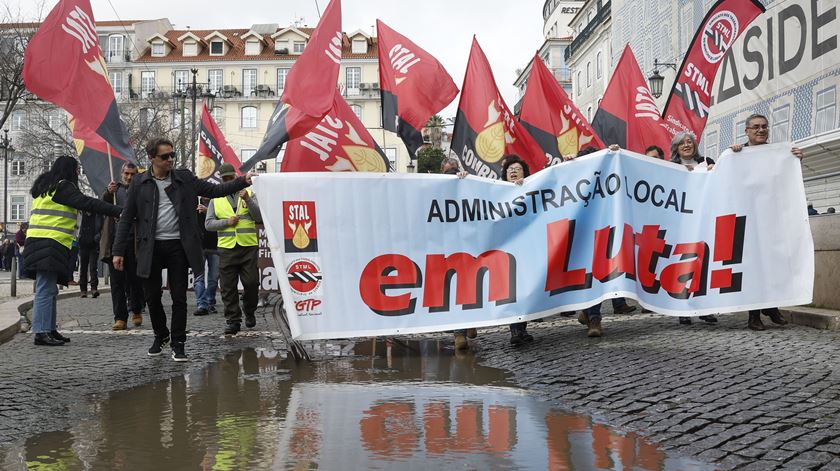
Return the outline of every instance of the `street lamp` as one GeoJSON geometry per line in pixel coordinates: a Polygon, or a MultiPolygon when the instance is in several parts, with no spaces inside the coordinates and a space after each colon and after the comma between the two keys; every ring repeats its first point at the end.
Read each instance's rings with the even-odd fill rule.
{"type": "Polygon", "coordinates": [[[651,92],[654,98],[660,98],[663,90],[664,78],[659,72],[659,66],[669,67],[676,71],[676,64],[672,63],[659,63],[657,58],[654,63],[654,70],[652,74],[648,79],[651,92]]]}
{"type": "MultiPolygon", "coordinates": [[[[197,85],[197,77],[198,69],[193,67],[190,71],[192,74],[192,82],[185,92],[180,92],[179,97],[179,104],[183,105],[187,95],[191,100],[191,113],[192,117],[191,124],[191,139],[189,159],[190,161],[190,169],[195,173],[195,157],[197,136],[196,133],[196,111],[197,101],[200,97],[207,102],[208,109],[212,110],[215,98],[215,94],[210,91],[210,85],[209,78],[206,87],[197,85]]],[[[183,106],[181,106],[180,110],[183,110],[183,106]]]]}
{"type": "Polygon", "coordinates": [[[4,195],[3,224],[3,241],[8,237],[8,230],[7,228],[8,222],[8,154],[9,150],[14,150],[11,146],[11,140],[8,136],[8,129],[3,129],[4,136],[0,140],[0,146],[4,151],[4,195]]]}

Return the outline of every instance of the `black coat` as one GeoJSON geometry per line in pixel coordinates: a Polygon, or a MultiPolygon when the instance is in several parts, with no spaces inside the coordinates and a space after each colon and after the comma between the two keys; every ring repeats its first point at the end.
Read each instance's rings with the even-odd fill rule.
{"type": "MultiPolygon", "coordinates": [[[[714,159],[704,157],[699,155],[696,155],[693,160],[698,164],[705,162],[707,162],[707,165],[714,165],[715,163],[714,159]]],[[[682,164],[681,159],[677,154],[669,161],[673,163],[682,164]]]]}
{"type": "Polygon", "coordinates": [[[78,240],[80,248],[91,249],[99,247],[100,237],[104,218],[101,216],[87,211],[82,213],[82,218],[79,230],[78,240]]]}
{"type": "MultiPolygon", "coordinates": [[[[178,219],[181,243],[187,256],[187,260],[195,275],[203,273],[204,264],[201,234],[198,227],[196,207],[198,203],[198,196],[212,198],[223,197],[237,192],[249,186],[243,176],[229,182],[216,185],[199,179],[189,170],[179,169],[171,171],[172,183],[165,191],[172,203],[178,219]]],[[[133,177],[124,210],[120,216],[112,252],[114,256],[125,256],[126,247],[131,238],[131,227],[136,221],[137,253],[137,274],[141,279],[150,277],[154,246],[158,207],[158,190],[151,170],[133,177]]]]}
{"type": "MultiPolygon", "coordinates": [[[[26,237],[25,246],[23,268],[29,278],[35,279],[36,271],[52,271],[58,273],[58,283],[65,286],[72,278],[74,268],[69,249],[60,243],[50,238],[26,237]]],[[[61,181],[57,187],[52,199],[57,203],[72,207],[80,211],[85,211],[112,216],[118,216],[121,211],[120,207],[106,203],[100,200],[86,196],[72,183],[68,181],[61,181]]]]}

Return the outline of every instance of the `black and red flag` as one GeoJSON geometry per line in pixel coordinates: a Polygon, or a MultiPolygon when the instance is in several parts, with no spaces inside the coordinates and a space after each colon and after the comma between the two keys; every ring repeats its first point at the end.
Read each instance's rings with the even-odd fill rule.
{"type": "Polygon", "coordinates": [[[130,160],[109,146],[103,138],[79,122],[72,116],[69,123],[77,155],[81,163],[88,181],[96,195],[102,195],[111,181],[120,181],[122,165],[130,160]]]}
{"type": "Polygon", "coordinates": [[[712,99],[712,88],[718,70],[726,53],[754,19],[766,10],[759,0],[719,0],[709,11],[701,23],[679,69],[670,95],[664,109],[662,116],[672,137],[681,132],[690,132],[699,138],[702,134],[708,118],[712,99]]]}
{"type": "Polygon", "coordinates": [[[113,89],[109,81],[107,69],[102,53],[89,0],[61,0],[52,10],[28,43],[24,57],[23,77],[27,89],[42,99],[51,102],[64,109],[75,118],[76,124],[93,131],[109,144],[113,155],[120,155],[133,161],[133,152],[128,142],[127,133],[120,117],[113,89]]]}
{"type": "Polygon", "coordinates": [[[516,154],[527,163],[532,174],[544,168],[547,162],[546,156],[540,147],[515,118],[500,95],[489,64],[476,39],[474,37],[463,86],[453,133],[451,148],[458,156],[464,169],[471,174],[500,180],[503,157],[516,154]]]}
{"type": "Polygon", "coordinates": [[[639,153],[644,153],[646,148],[651,145],[656,145],[665,150],[669,149],[671,137],[663,125],[659,110],[650,91],[631,48],[628,44],[624,50],[609,83],[592,123],[593,129],[604,144],[609,145],[616,144],[623,148],[639,153]]]}
{"type": "Polygon", "coordinates": [[[336,90],[343,47],[343,34],[341,30],[341,0],[331,0],[310,38],[304,51],[292,67],[288,75],[283,93],[269,121],[268,127],[261,146],[249,160],[241,164],[240,170],[245,171],[250,170],[258,162],[276,157],[285,142],[302,136],[318,124],[331,109],[336,90]]]}
{"type": "Polygon", "coordinates": [[[242,174],[239,170],[240,161],[235,152],[228,143],[208,109],[205,103],[202,107],[202,111],[198,136],[198,156],[196,164],[196,176],[201,179],[221,184],[221,177],[219,173],[219,167],[224,163],[229,163],[237,170],[237,174],[242,174]]]}
{"type": "Polygon", "coordinates": [[[285,172],[316,172],[323,171],[346,172],[388,172],[393,170],[385,154],[340,94],[335,94],[333,107],[318,125],[301,137],[288,142],[284,154],[281,170],[285,172]]]}
{"type": "Polygon", "coordinates": [[[546,154],[550,156],[551,164],[559,163],[564,155],[575,155],[582,149],[591,146],[601,150],[604,146],[586,119],[565,92],[537,53],[532,62],[531,71],[526,91],[523,100],[519,120],[546,154]]]}
{"type": "Polygon", "coordinates": [[[430,118],[453,101],[458,92],[457,86],[438,60],[404,36],[389,27],[381,21],[377,19],[379,68],[381,88],[381,98],[384,129],[399,134],[413,159],[423,142],[421,131],[430,118]]]}

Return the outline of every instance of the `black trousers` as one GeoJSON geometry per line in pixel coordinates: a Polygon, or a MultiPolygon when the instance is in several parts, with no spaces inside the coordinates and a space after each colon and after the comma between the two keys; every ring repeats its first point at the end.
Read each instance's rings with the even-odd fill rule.
{"type": "Polygon", "coordinates": [[[171,335],[172,342],[186,342],[187,294],[187,285],[189,264],[180,240],[166,240],[164,241],[155,241],[154,246],[151,267],[150,276],[143,280],[143,289],[153,329],[157,337],[161,338],[171,335]],[[167,321],[162,302],[162,271],[165,267],[168,271],[168,284],[172,302],[171,329],[167,328],[167,321]]]}
{"type": "Polygon", "coordinates": [[[257,310],[259,290],[258,250],[258,246],[246,247],[237,245],[231,249],[219,248],[219,265],[220,285],[226,320],[229,323],[241,323],[242,313],[239,303],[238,285],[241,280],[243,287],[243,293],[242,297],[245,313],[251,315],[257,310]]]}
{"type": "Polygon", "coordinates": [[[139,313],[143,310],[144,300],[143,289],[141,280],[136,273],[136,260],[133,250],[128,250],[124,257],[124,267],[123,271],[118,271],[114,269],[113,264],[109,265],[109,270],[111,278],[112,300],[112,304],[114,316],[114,320],[120,320],[127,321],[129,308],[132,313],[139,313]]]}
{"type": "Polygon", "coordinates": [[[80,274],[79,285],[82,292],[88,292],[88,281],[90,282],[90,287],[92,291],[98,290],[98,263],[99,255],[98,246],[80,246],[79,250],[80,262],[79,270],[80,274]],[[88,273],[91,278],[88,279],[88,273]]]}

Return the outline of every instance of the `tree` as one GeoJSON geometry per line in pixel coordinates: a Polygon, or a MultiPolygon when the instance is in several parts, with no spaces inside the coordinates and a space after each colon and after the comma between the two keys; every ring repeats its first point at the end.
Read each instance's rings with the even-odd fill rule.
{"type": "MultiPolygon", "coordinates": [[[[30,95],[26,90],[23,80],[23,60],[25,47],[39,26],[39,22],[27,22],[21,21],[24,15],[19,11],[14,11],[8,4],[4,4],[0,12],[0,101],[2,101],[2,116],[0,116],[0,129],[3,129],[19,102],[30,95]]],[[[35,6],[40,19],[44,5],[43,1],[39,1],[35,6]]]]}
{"type": "Polygon", "coordinates": [[[443,130],[446,124],[444,119],[438,115],[433,115],[427,122],[424,129],[424,137],[428,138],[428,142],[434,147],[440,148],[442,140],[443,130]]]}
{"type": "Polygon", "coordinates": [[[425,146],[417,152],[418,162],[418,168],[417,173],[438,173],[440,170],[440,166],[442,161],[445,156],[445,152],[438,146],[425,146]]]}

